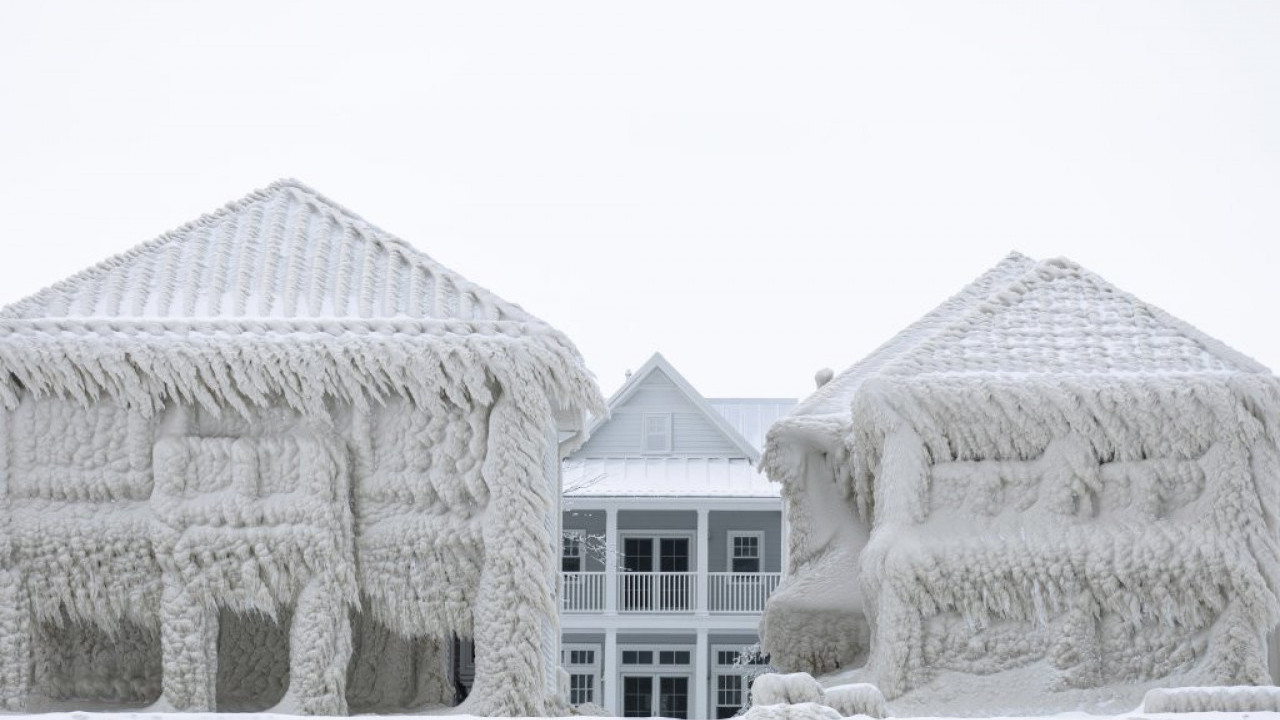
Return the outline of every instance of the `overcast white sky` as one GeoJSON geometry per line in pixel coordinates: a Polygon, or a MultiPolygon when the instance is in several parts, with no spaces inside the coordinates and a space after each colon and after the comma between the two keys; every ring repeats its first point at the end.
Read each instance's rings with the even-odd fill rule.
{"type": "Polygon", "coordinates": [[[571,335],[608,393],[659,349],[707,396],[804,396],[818,367],[849,365],[1015,248],[1036,257],[1065,255],[1277,369],[1280,361],[1280,2],[1156,2],[610,3],[32,2],[0,4],[0,303],[5,304],[284,176],[294,176],[571,335]]]}

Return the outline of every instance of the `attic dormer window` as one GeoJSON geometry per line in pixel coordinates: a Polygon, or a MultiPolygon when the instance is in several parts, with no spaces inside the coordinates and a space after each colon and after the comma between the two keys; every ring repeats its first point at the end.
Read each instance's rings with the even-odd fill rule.
{"type": "Polygon", "coordinates": [[[645,414],[643,418],[643,434],[642,443],[643,451],[648,454],[661,454],[670,453],[672,448],[672,416],[668,413],[661,414],[645,414]]]}

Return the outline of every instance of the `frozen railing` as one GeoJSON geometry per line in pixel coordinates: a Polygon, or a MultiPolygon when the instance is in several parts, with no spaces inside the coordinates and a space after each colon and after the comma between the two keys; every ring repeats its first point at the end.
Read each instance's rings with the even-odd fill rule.
{"type": "Polygon", "coordinates": [[[567,612],[597,612],[604,610],[605,598],[605,572],[562,572],[562,609],[567,612]]]}
{"type": "Polygon", "coordinates": [[[708,600],[708,608],[710,612],[742,613],[756,613],[764,610],[766,600],[777,587],[781,578],[781,573],[747,573],[713,572],[708,574],[709,591],[708,600]]]}
{"type": "Polygon", "coordinates": [[[689,612],[695,609],[695,584],[698,574],[694,572],[631,572],[623,571],[618,574],[619,590],[618,595],[619,611],[628,612],[689,612]]]}

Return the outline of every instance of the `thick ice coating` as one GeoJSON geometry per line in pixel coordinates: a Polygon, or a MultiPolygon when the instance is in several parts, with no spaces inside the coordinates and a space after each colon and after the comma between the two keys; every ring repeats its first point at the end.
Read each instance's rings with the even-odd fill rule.
{"type": "Polygon", "coordinates": [[[866,681],[879,686],[896,714],[1013,714],[1077,708],[1131,709],[1152,686],[1269,683],[1264,638],[1280,619],[1276,592],[1280,384],[1264,367],[1066,260],[1036,261],[1014,254],[856,366],[831,381],[772,428],[762,464],[788,499],[792,574],[770,601],[762,626],[763,646],[781,669],[833,675],[827,682],[866,681]]]}
{"type": "Polygon", "coordinates": [[[573,345],[553,329],[294,181],[284,181],[0,311],[0,704],[7,708],[146,706],[179,710],[266,710],[315,714],[402,710],[455,700],[450,658],[457,642],[475,641],[475,684],[466,709],[475,714],[543,715],[563,710],[557,684],[559,630],[555,603],[558,548],[559,462],[586,412],[602,402],[573,345]]]}

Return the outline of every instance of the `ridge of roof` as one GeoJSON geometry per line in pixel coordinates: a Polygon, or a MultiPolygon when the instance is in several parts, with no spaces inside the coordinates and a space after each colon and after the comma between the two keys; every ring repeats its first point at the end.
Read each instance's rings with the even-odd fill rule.
{"type": "Polygon", "coordinates": [[[1025,273],[1036,265],[1036,260],[1012,250],[994,266],[966,285],[960,290],[828,382],[798,404],[787,417],[817,415],[847,414],[854,394],[862,380],[900,355],[911,350],[955,318],[963,314],[990,294],[993,289],[1025,273]]]}
{"type": "Polygon", "coordinates": [[[898,353],[876,371],[876,375],[916,377],[997,374],[1140,376],[1154,374],[1236,373],[1270,373],[1266,367],[1181,320],[1121,289],[1068,258],[1052,258],[1037,263],[1032,269],[1002,287],[902,353],[898,353]]]}
{"type": "MultiPolygon", "coordinates": [[[[754,464],[759,458],[759,451],[718,412],[708,402],[671,364],[660,352],[656,352],[607,400],[607,407],[610,411],[624,403],[637,391],[643,380],[654,372],[660,371],[669,378],[676,387],[719,430],[754,464]]],[[[604,423],[608,421],[609,415],[593,418],[587,430],[589,436],[604,423]]]]}
{"type": "Polygon", "coordinates": [[[526,311],[462,277],[424,253],[297,180],[281,179],[151,240],[102,261],[0,310],[0,319],[266,319],[362,319],[395,317],[487,321],[510,321],[546,325],[526,311]]]}

